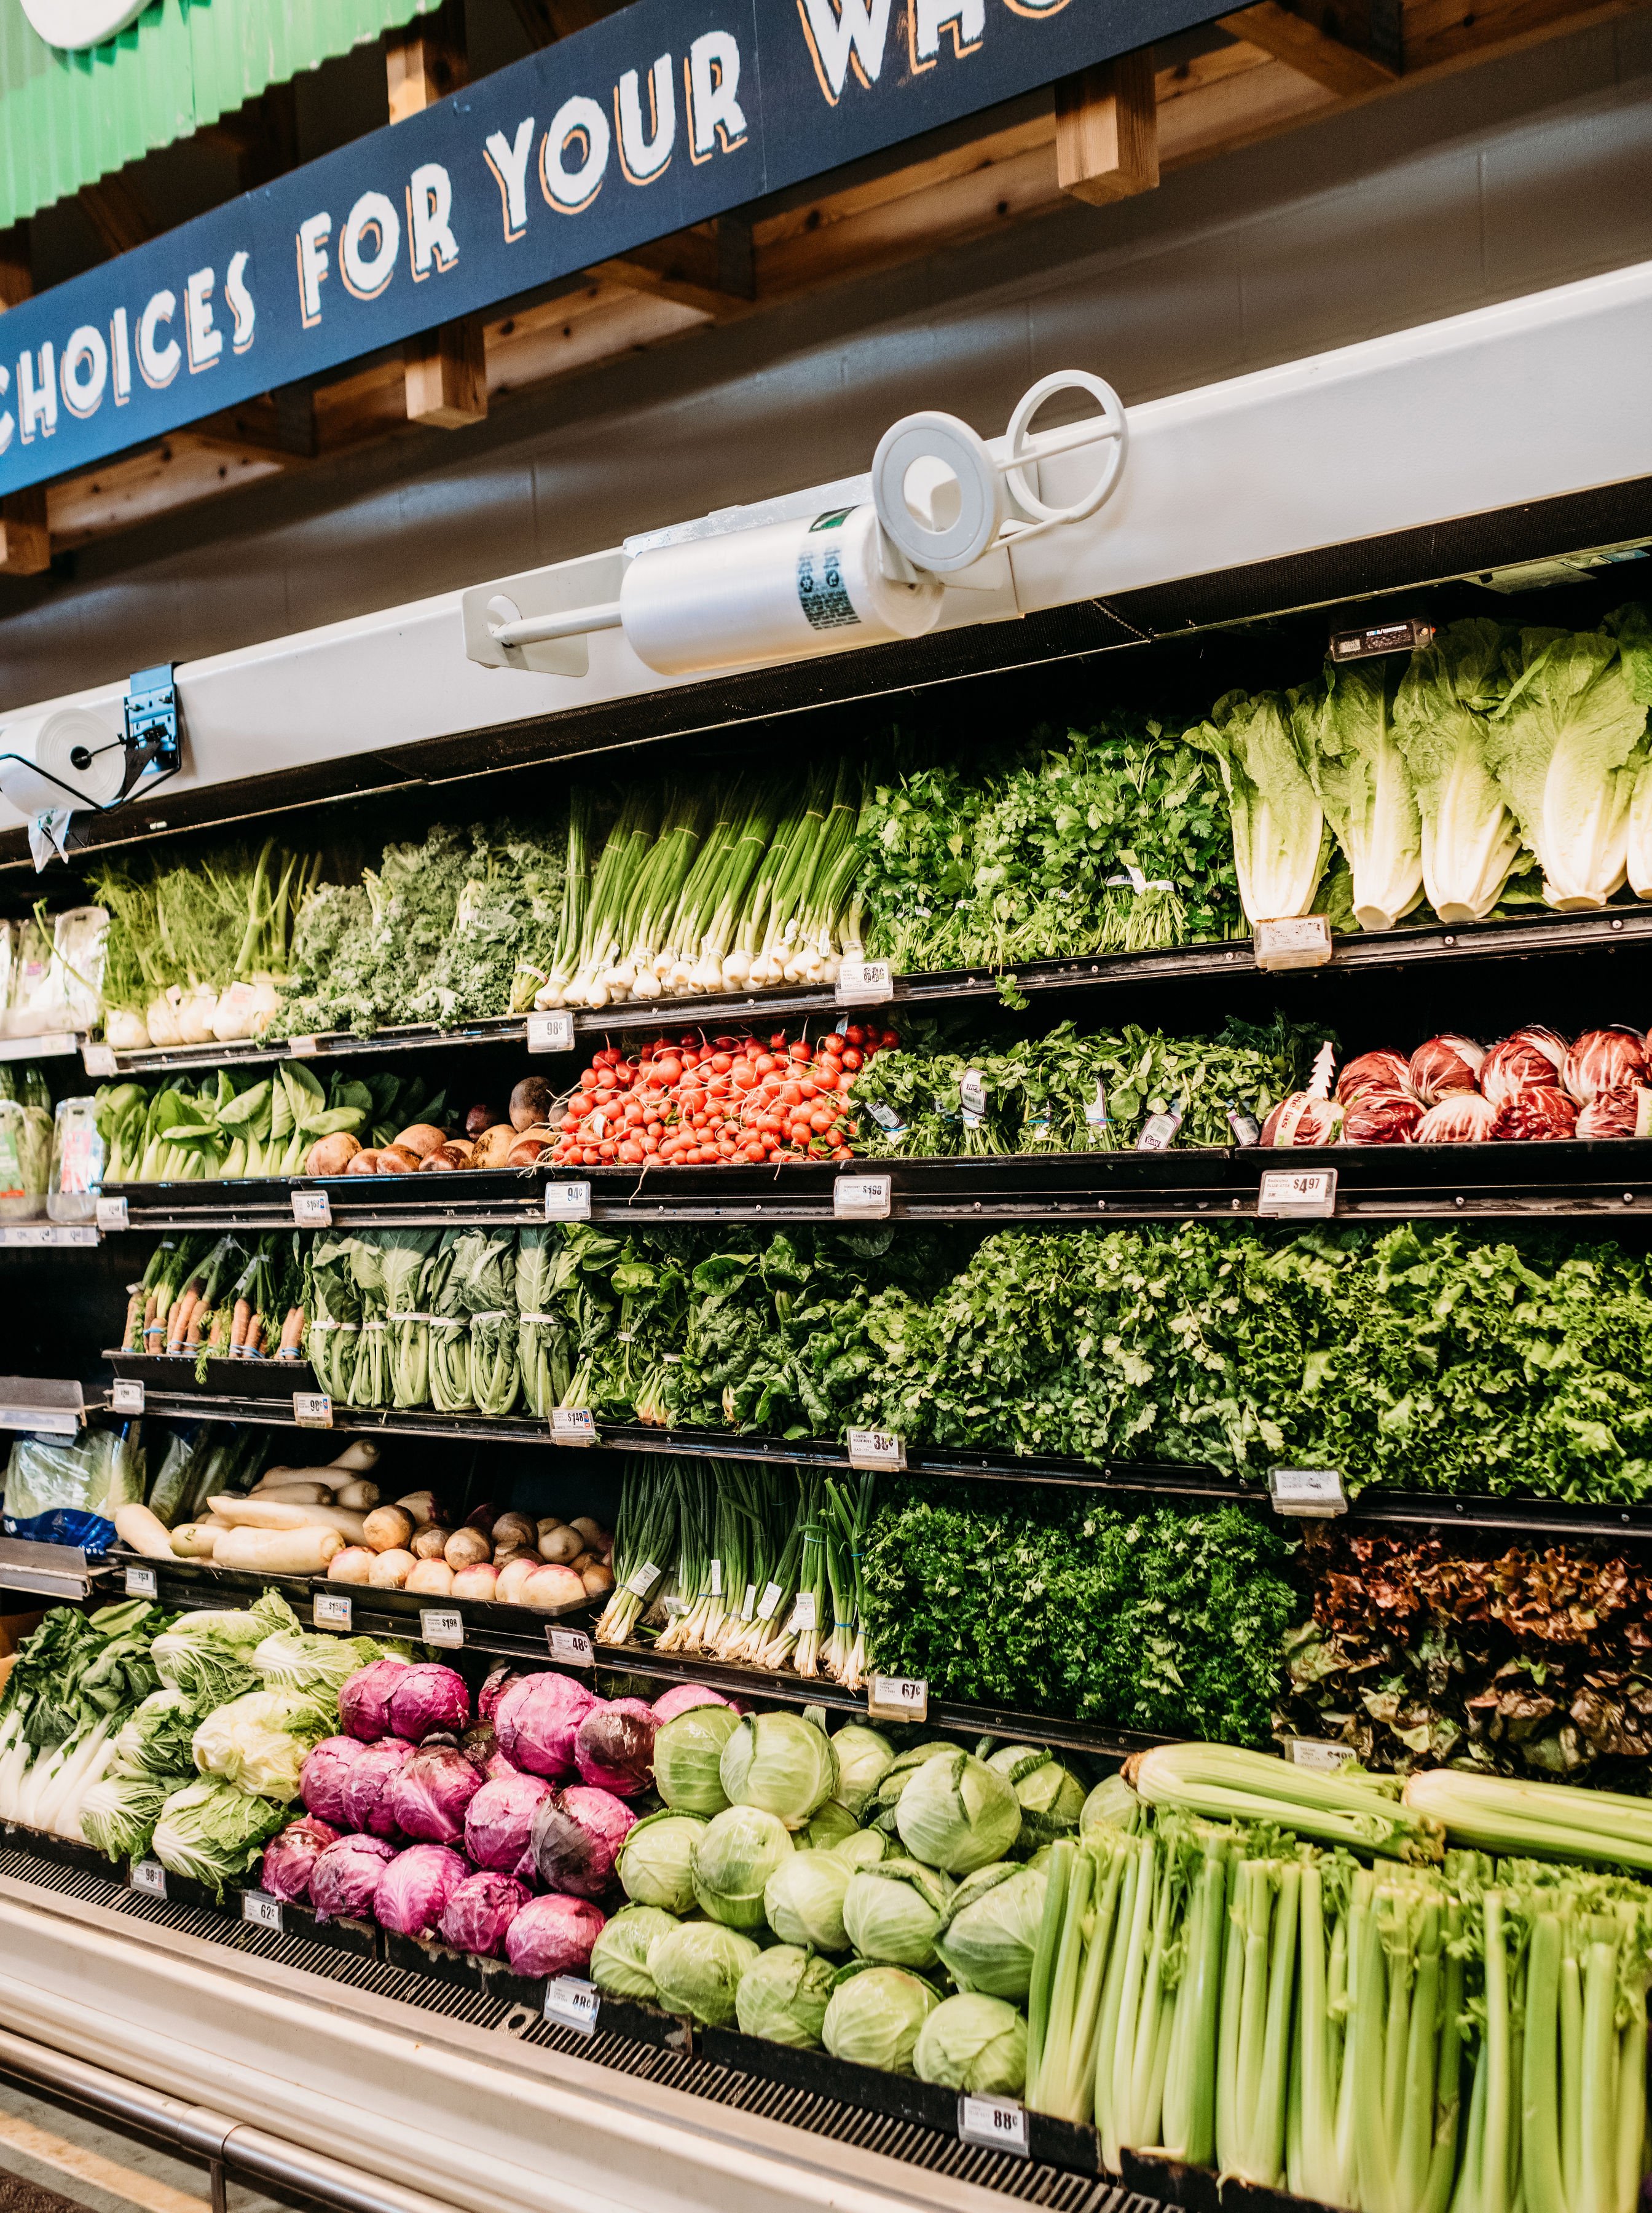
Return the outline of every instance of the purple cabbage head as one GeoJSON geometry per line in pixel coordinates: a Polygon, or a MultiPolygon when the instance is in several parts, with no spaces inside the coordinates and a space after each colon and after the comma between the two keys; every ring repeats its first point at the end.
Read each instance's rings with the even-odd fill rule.
{"type": "Polygon", "coordinates": [[[390,1786],[400,1771],[414,1756],[414,1748],[399,1739],[388,1738],[367,1747],[348,1770],[344,1793],[344,1811],[347,1827],[382,1839],[399,1837],[388,1801],[390,1786]]]}
{"type": "Polygon", "coordinates": [[[377,1886],[387,1863],[394,1857],[394,1848],[387,1842],[369,1835],[347,1835],[325,1848],[314,1862],[310,1876],[310,1902],[323,1918],[342,1917],[357,1919],[370,1918],[377,1886]]]}
{"type": "Polygon", "coordinates": [[[366,1747],[362,1741],[348,1734],[323,1739],[305,1758],[301,1773],[301,1796],[308,1812],[341,1829],[349,1826],[344,1808],[344,1795],[350,1771],[366,1747]]]}
{"type": "Polygon", "coordinates": [[[419,1844],[396,1855],[386,1864],[374,1897],[373,1913],[381,1927],[410,1938],[433,1936],[454,1892],[472,1872],[466,1861],[455,1852],[438,1844],[419,1844]]]}
{"type": "Polygon", "coordinates": [[[389,1704],[389,1725],[395,1736],[417,1743],[435,1732],[458,1732],[468,1726],[472,1716],[469,1693],[461,1676],[442,1663],[430,1662],[411,1666],[396,1682],[389,1704]]]}
{"type": "Polygon", "coordinates": [[[575,1738],[576,1763],[582,1782],[624,1798],[636,1797],[648,1788],[652,1779],[652,1756],[656,1720],[650,1704],[633,1698],[623,1698],[594,1705],[582,1719],[575,1738]]]}
{"type": "Polygon", "coordinates": [[[518,1769],[558,1780],[575,1772],[574,1738],[580,1722],[597,1700],[588,1687],[569,1675],[546,1671],[524,1676],[505,1689],[493,1716],[500,1748],[518,1769]]]}
{"type": "Polygon", "coordinates": [[[522,1882],[497,1872],[479,1872],[468,1876],[454,1888],[441,1917],[439,1932],[444,1941],[460,1951],[483,1957],[499,1957],[515,1918],[528,1901],[529,1893],[522,1882]]]}
{"type": "Polygon", "coordinates": [[[507,1937],[507,1954],[511,1969],[527,1977],[549,1978],[584,1970],[588,1965],[592,1949],[607,1918],[597,1906],[581,1898],[552,1895],[532,1898],[511,1922],[507,1937]]]}
{"type": "Polygon", "coordinates": [[[661,1726],[680,1714],[698,1706],[712,1704],[725,1704],[730,1703],[720,1694],[704,1686],[686,1683],[674,1686],[653,1703],[652,1711],[657,1726],[661,1726]]]}
{"type": "Polygon", "coordinates": [[[351,1736],[367,1742],[375,1742],[390,1734],[389,1701],[399,1678],[407,1672],[410,1662],[387,1656],[373,1662],[346,1679],[338,1693],[341,1728],[351,1736]]]}
{"type": "Polygon", "coordinates": [[[392,1780],[386,1795],[387,1811],[398,1829],[410,1839],[443,1844],[457,1844],[463,1837],[467,1808],[482,1786],[482,1774],[455,1746],[426,1746],[415,1752],[392,1780]]]}
{"type": "Polygon", "coordinates": [[[536,1871],[549,1889],[594,1899],[600,1896],[611,1881],[618,1851],[637,1817],[619,1798],[599,1788],[573,1785],[544,1800],[534,1814],[530,1837],[536,1871]]]}
{"type": "Polygon", "coordinates": [[[325,1820],[308,1814],[292,1822],[264,1848],[261,1885],[269,1896],[288,1902],[302,1903],[309,1899],[312,1873],[324,1850],[339,1841],[338,1832],[325,1820]]]}
{"type": "Polygon", "coordinates": [[[488,1780],[470,1801],[465,1820],[465,1846],[467,1855],[479,1869],[530,1880],[535,1872],[530,1837],[533,1817],[540,1802],[551,1794],[552,1785],[541,1777],[513,1772],[488,1780]]]}
{"type": "Polygon", "coordinates": [[[497,1750],[497,1734],[491,1722],[476,1721],[460,1734],[458,1741],[460,1748],[478,1769],[485,1772],[490,1761],[497,1750]]]}
{"type": "Polygon", "coordinates": [[[479,1722],[491,1723],[494,1722],[497,1704],[505,1690],[520,1678],[519,1672],[507,1661],[500,1661],[491,1669],[481,1687],[477,1702],[477,1715],[479,1722]]]}
{"type": "Polygon", "coordinates": [[[496,1748],[488,1759],[485,1771],[487,1779],[491,1781],[515,1777],[521,1771],[514,1765],[503,1751],[496,1748]]]}

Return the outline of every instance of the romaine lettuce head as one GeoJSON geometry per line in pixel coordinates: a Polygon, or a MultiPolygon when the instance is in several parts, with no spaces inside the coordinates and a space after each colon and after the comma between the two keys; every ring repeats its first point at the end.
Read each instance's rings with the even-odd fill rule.
{"type": "Polygon", "coordinates": [[[1351,664],[1326,663],[1325,690],[1306,690],[1292,698],[1303,764],[1320,803],[1350,866],[1354,917],[1364,930],[1388,930],[1419,903],[1423,891],[1419,807],[1405,753],[1398,741],[1392,709],[1393,686],[1387,663],[1380,659],[1351,664]]]}
{"type": "Polygon", "coordinates": [[[731,1805],[757,1807],[780,1818],[790,1830],[802,1830],[832,1793],[838,1777],[836,1756],[824,1731],[802,1714],[777,1711],[748,1715],[740,1720],[722,1750],[719,1769],[721,1785],[731,1805]]]}
{"type": "Polygon", "coordinates": [[[710,2027],[722,2027],[735,2018],[737,1988],[743,1976],[761,1955],[754,1941],[715,1922],[689,1922],[661,1934],[649,1945],[646,1968],[655,1983],[659,2004],[671,2013],[686,2014],[710,2027]]]}
{"type": "Polygon", "coordinates": [[[710,1821],[693,1845],[691,1870],[695,1897],[700,1907],[716,1921],[733,1928],[756,1928],[763,1923],[765,1888],[776,1869],[792,1856],[795,1849],[789,1832],[777,1816],[754,1807],[732,1806],[710,1821]]]}
{"type": "Polygon", "coordinates": [[[1027,2022],[1015,2007],[998,1997],[962,1993],[942,2001],[924,2021],[913,2052],[914,2070],[921,2081],[972,2094],[1020,2097],[1026,2086],[1027,2022]]]}
{"type": "Polygon", "coordinates": [[[204,1883],[221,1899],[227,1883],[253,1869],[269,1838],[282,1826],[284,1816],[280,1804],[216,1778],[204,1778],[179,1789],[166,1800],[153,1833],[151,1846],[154,1855],[169,1872],[204,1883]]]}
{"type": "Polygon", "coordinates": [[[1006,1856],[1016,1842],[1021,1826],[1021,1808],[1013,1787],[1003,1777],[974,1756],[955,1748],[945,1758],[932,1759],[919,1768],[902,1794],[895,1810],[895,1826],[911,1856],[954,1875],[963,1875],[1006,1856]]]}
{"type": "Polygon", "coordinates": [[[198,1771],[283,1804],[299,1797],[304,1758],[309,1750],[332,1729],[335,1717],[330,1708],[301,1693],[289,1691],[253,1691],[210,1713],[198,1726],[192,1740],[193,1758],[198,1771]]]}
{"type": "Polygon", "coordinates": [[[854,1870],[833,1851],[795,1851],[769,1878],[763,1898],[766,1923],[783,1944],[811,1948],[820,1952],[844,1953],[850,1948],[843,1915],[844,1897],[854,1870]]]}
{"type": "Polygon", "coordinates": [[[1478,618],[1453,623],[1429,644],[1413,653],[1393,702],[1395,735],[1409,768],[1419,808],[1423,884],[1428,899],[1442,921],[1452,924],[1483,919],[1497,905],[1510,877],[1528,865],[1520,833],[1488,761],[1489,716],[1506,690],[1502,662],[1509,634],[1495,619],[1478,618]]]}
{"type": "Polygon", "coordinates": [[[736,2018],[743,2033],[802,2049],[819,2049],[826,2009],[837,1978],[837,1969],[829,1962],[791,1944],[781,1943],[764,1951],[742,1976],[736,1991],[736,2018]]]}
{"type": "Polygon", "coordinates": [[[1304,768],[1301,740],[1289,699],[1271,691],[1253,696],[1235,690],[1216,702],[1210,721],[1185,731],[1186,742],[1216,759],[1228,794],[1241,899],[1249,922],[1300,917],[1311,911],[1329,855],[1331,840],[1321,808],[1304,768]]]}
{"type": "Polygon", "coordinates": [[[899,1966],[924,1968],[936,1961],[935,1941],[954,1887],[944,1875],[911,1859],[888,1859],[852,1873],[844,1895],[843,1921],[849,1941],[863,1958],[899,1966]]]}
{"type": "Polygon", "coordinates": [[[1046,1877],[1043,1869],[997,1862],[968,1876],[952,1895],[935,1942],[936,1953],[961,1988],[998,1998],[1020,2001],[1027,1998],[1045,1904],[1046,1877]]]}
{"type": "Polygon", "coordinates": [[[708,1824],[696,1816],[668,1810],[643,1819],[625,1835],[614,1869],[628,1899],[636,1905],[661,1909],[679,1917],[691,1911],[695,1902],[692,1874],[693,1852],[708,1824]]]}
{"type": "Polygon", "coordinates": [[[678,1915],[652,1905],[631,1905],[608,1918],[592,1950],[589,1975],[598,1989],[614,1997],[653,2003],[657,2001],[657,1990],[647,1965],[649,1949],[655,1940],[681,1925],[678,1915]]]}
{"type": "Polygon", "coordinates": [[[914,2052],[922,2026],[938,2003],[934,1990],[922,1978],[893,1966],[844,1970],[827,2006],[820,2033],[826,2050],[836,2058],[892,2073],[911,2075],[914,2052]]]}

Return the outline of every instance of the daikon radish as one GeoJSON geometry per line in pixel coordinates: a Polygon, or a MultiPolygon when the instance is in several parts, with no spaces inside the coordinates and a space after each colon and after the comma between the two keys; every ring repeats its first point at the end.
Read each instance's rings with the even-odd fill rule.
{"type": "Polygon", "coordinates": [[[113,1518],[116,1531],[124,1544],[147,1558],[171,1560],[176,1558],[170,1533],[148,1507],[130,1502],[116,1509],[113,1518]]]}
{"type": "Polygon", "coordinates": [[[336,1507],[316,1504],[290,1504],[278,1499],[222,1495],[208,1500],[212,1513],[230,1525],[283,1529],[313,1527],[332,1529],[352,1545],[363,1542],[363,1515],[336,1507]]]}
{"type": "Polygon", "coordinates": [[[260,1499],[270,1499],[290,1504],[316,1504],[333,1503],[334,1494],[329,1486],[315,1482],[295,1482],[277,1485],[261,1484],[254,1495],[260,1499]]]}
{"type": "Polygon", "coordinates": [[[213,1565],[259,1573],[311,1575],[323,1574],[332,1558],[344,1546],[344,1539],[337,1530],[313,1526],[280,1528],[243,1525],[229,1528],[215,1540],[213,1565]]]}
{"type": "Polygon", "coordinates": [[[380,1487],[375,1483],[363,1478],[357,1478],[338,1486],[333,1494],[333,1503],[341,1507],[356,1510],[367,1511],[376,1508],[381,1501],[380,1487]]]}
{"type": "Polygon", "coordinates": [[[210,1520],[205,1522],[193,1522],[182,1525],[172,1533],[172,1551],[180,1558],[210,1558],[212,1555],[216,1538],[227,1525],[210,1520]]]}
{"type": "Polygon", "coordinates": [[[381,1454],[381,1447],[369,1439],[356,1439],[342,1450],[330,1465],[332,1468],[358,1474],[370,1472],[375,1467],[381,1454]]]}

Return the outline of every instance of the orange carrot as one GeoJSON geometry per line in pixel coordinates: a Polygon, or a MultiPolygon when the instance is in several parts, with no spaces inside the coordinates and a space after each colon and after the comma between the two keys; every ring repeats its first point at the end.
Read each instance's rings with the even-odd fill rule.
{"type": "Polygon", "coordinates": [[[235,1308],[230,1344],[233,1356],[240,1354],[246,1343],[248,1331],[253,1317],[250,1302],[243,1298],[237,1301],[235,1308]]]}

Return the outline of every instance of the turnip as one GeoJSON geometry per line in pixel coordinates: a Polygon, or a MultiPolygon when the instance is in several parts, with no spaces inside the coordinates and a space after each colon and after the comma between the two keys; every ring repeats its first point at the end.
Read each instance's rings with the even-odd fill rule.
{"type": "Polygon", "coordinates": [[[514,1088],[509,1104],[509,1118],[513,1128],[520,1133],[539,1125],[546,1125],[556,1105],[555,1095],[549,1083],[539,1076],[528,1076],[521,1080],[514,1088]]]}
{"type": "Polygon", "coordinates": [[[442,1559],[423,1559],[416,1562],[404,1585],[406,1589],[428,1594],[448,1595],[452,1594],[454,1572],[442,1559]]]}
{"type": "Polygon", "coordinates": [[[405,1550],[393,1550],[375,1554],[366,1578],[370,1586],[380,1588],[400,1588],[405,1587],[408,1578],[418,1563],[411,1552],[405,1550]]]}
{"type": "Polygon", "coordinates": [[[410,1548],[417,1559],[444,1558],[448,1543],[453,1533],[442,1525],[431,1523],[417,1531],[411,1539],[410,1548]]]}
{"type": "Polygon", "coordinates": [[[489,1561],[491,1555],[491,1545],[487,1536],[480,1530],[467,1527],[455,1531],[444,1546],[442,1556],[448,1566],[455,1571],[489,1561]]]}
{"type": "Polygon", "coordinates": [[[569,1564],[586,1547],[581,1535],[569,1525],[558,1528],[541,1537],[539,1546],[541,1560],[552,1564],[569,1564]]]}
{"type": "Polygon", "coordinates": [[[457,1597],[491,1601],[497,1595],[497,1571],[491,1564],[479,1563],[465,1566],[456,1570],[453,1576],[452,1594],[457,1597]]]}
{"type": "Polygon", "coordinates": [[[366,1585],[371,1581],[373,1570],[377,1562],[387,1557],[367,1547],[350,1546],[336,1554],[328,1565],[328,1579],[343,1582],[366,1585]]]}
{"type": "Polygon", "coordinates": [[[431,1491],[424,1490],[401,1496],[394,1503],[409,1515],[417,1528],[442,1519],[435,1494],[431,1491]]]}
{"type": "Polygon", "coordinates": [[[415,1531],[412,1515],[401,1506],[379,1506],[366,1515],[362,1525],[363,1539],[375,1551],[384,1552],[406,1549],[415,1531]]]}
{"type": "Polygon", "coordinates": [[[498,1570],[494,1596],[501,1602],[515,1605],[526,1604],[525,1588],[529,1578],[539,1571],[540,1563],[531,1555],[523,1552],[498,1570]]]}
{"type": "Polygon", "coordinates": [[[538,1610],[558,1610],[583,1603],[586,1594],[582,1579],[561,1565],[543,1565],[533,1572],[524,1584],[524,1602],[538,1610]]]}

